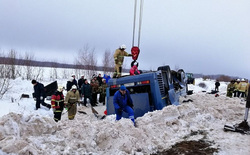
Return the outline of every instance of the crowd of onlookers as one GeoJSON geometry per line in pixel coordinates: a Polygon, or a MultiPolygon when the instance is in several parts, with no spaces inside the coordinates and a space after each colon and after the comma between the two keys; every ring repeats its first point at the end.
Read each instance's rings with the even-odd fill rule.
{"type": "Polygon", "coordinates": [[[227,89],[227,96],[230,97],[235,97],[246,98],[248,94],[249,89],[249,85],[248,80],[244,79],[239,79],[235,80],[230,80],[232,81],[228,84],[227,89]]]}
{"type": "Polygon", "coordinates": [[[97,96],[99,93],[99,103],[103,103],[103,105],[105,105],[105,101],[106,91],[108,81],[111,77],[108,75],[104,74],[104,76],[103,76],[100,74],[98,74],[98,76],[94,74],[92,77],[93,78],[89,81],[83,77],[85,76],[83,74],[80,79],[76,80],[76,77],[73,73],[66,85],[66,88],[67,92],[71,90],[72,86],[75,85],[80,94],[80,97],[85,99],[83,103],[86,107],[87,99],[89,99],[92,106],[96,106],[98,104],[97,100],[97,96]]]}

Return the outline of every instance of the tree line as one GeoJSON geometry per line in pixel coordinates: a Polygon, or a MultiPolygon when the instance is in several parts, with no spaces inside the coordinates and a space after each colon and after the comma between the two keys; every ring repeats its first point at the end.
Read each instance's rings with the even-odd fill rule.
{"type": "MultiPolygon", "coordinates": [[[[11,88],[10,81],[11,79],[15,79],[18,77],[22,77],[22,79],[30,80],[34,79],[40,81],[44,80],[44,67],[50,67],[50,74],[49,76],[50,80],[60,79],[68,79],[69,75],[74,74],[79,77],[82,75],[85,75],[85,77],[92,77],[93,74],[97,74],[99,70],[106,74],[110,75],[113,74],[114,66],[113,53],[108,49],[104,51],[102,59],[102,66],[97,66],[97,58],[95,48],[90,48],[87,44],[83,48],[79,49],[75,58],[74,64],[61,63],[54,61],[53,62],[47,61],[40,61],[36,60],[34,54],[26,52],[24,55],[20,55],[16,50],[12,49],[8,52],[0,51],[0,100],[6,92],[11,88]],[[62,73],[58,73],[58,68],[65,68],[62,73]],[[70,68],[72,70],[66,70],[70,68]]],[[[129,70],[125,68],[124,72],[129,72],[129,70]]]]}

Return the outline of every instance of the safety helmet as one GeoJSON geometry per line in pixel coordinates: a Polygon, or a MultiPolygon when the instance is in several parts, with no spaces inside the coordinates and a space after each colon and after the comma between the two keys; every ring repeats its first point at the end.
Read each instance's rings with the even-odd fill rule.
{"type": "Polygon", "coordinates": [[[240,81],[240,79],[237,79],[237,81],[240,81]]]}
{"type": "Polygon", "coordinates": [[[126,44],[125,46],[124,44],[120,46],[120,49],[126,49],[126,44]]]}
{"type": "Polygon", "coordinates": [[[60,92],[64,91],[63,90],[63,87],[62,86],[58,86],[58,87],[57,91],[60,92]]]}
{"type": "Polygon", "coordinates": [[[71,89],[74,90],[72,89],[77,89],[76,85],[73,85],[71,89]]]}
{"type": "Polygon", "coordinates": [[[240,80],[244,82],[246,80],[244,78],[240,80]]]}

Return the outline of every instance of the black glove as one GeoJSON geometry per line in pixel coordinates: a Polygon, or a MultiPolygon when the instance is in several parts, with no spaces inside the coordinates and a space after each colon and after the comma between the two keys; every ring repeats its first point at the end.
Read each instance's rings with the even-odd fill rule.
{"type": "Polygon", "coordinates": [[[121,107],[120,109],[119,107],[118,112],[120,112],[121,114],[122,110],[121,107]]]}

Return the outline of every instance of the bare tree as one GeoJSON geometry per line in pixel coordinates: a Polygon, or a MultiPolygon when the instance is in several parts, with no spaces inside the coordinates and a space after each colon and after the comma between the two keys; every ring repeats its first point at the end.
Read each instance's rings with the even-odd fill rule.
{"type": "Polygon", "coordinates": [[[26,79],[29,80],[31,80],[32,76],[32,72],[33,70],[32,66],[32,62],[34,59],[34,55],[32,54],[28,54],[26,51],[24,58],[24,64],[22,65],[24,65],[26,69],[25,70],[26,79]]]}
{"type": "Polygon", "coordinates": [[[50,77],[51,81],[52,80],[58,79],[58,71],[57,73],[58,68],[58,64],[56,60],[54,60],[51,66],[50,77]]]}
{"type": "Polygon", "coordinates": [[[10,83],[10,79],[6,78],[2,78],[4,79],[0,79],[0,99],[2,99],[2,98],[7,91],[11,88],[10,83]]]}
{"type": "Polygon", "coordinates": [[[113,72],[114,65],[114,61],[113,56],[110,50],[106,49],[103,56],[103,62],[102,60],[103,64],[103,68],[104,74],[111,74],[109,73],[113,72]]]}
{"type": "Polygon", "coordinates": [[[86,76],[90,76],[89,77],[94,74],[96,74],[97,66],[97,61],[95,53],[95,49],[94,48],[90,49],[91,48],[87,45],[86,44],[83,48],[78,51],[78,57],[76,59],[75,64],[81,66],[79,67],[83,68],[87,70],[86,76]]]}
{"type": "Polygon", "coordinates": [[[15,79],[16,77],[16,70],[17,56],[17,52],[13,49],[11,49],[8,55],[8,59],[9,57],[8,62],[9,60],[8,64],[10,65],[9,68],[10,69],[9,72],[10,70],[9,75],[10,73],[9,77],[12,79],[15,79]]]}
{"type": "MultiPolygon", "coordinates": [[[[11,88],[10,83],[10,79],[8,78],[11,78],[7,76],[9,76],[9,68],[10,70],[9,66],[11,66],[4,63],[6,62],[2,62],[2,64],[0,64],[0,99],[2,98],[7,91],[11,88]]],[[[0,56],[4,56],[4,53],[0,53],[0,56]]]]}
{"type": "Polygon", "coordinates": [[[39,80],[37,81],[42,81],[43,79],[43,77],[44,67],[32,67],[32,74],[31,75],[32,79],[39,80]]]}

